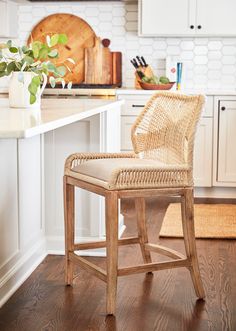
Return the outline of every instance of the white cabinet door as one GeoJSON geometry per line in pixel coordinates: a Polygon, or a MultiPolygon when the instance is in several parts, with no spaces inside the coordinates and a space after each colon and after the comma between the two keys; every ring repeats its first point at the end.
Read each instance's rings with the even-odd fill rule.
{"type": "Polygon", "coordinates": [[[139,34],[145,36],[153,36],[155,35],[160,36],[177,35],[175,36],[186,35],[192,35],[195,27],[195,14],[196,0],[178,0],[180,1],[172,0],[139,0],[139,34]]]}
{"type": "MultiPolygon", "coordinates": [[[[0,242],[0,290],[3,283],[1,283],[6,273],[8,262],[15,258],[18,254],[20,247],[19,237],[18,198],[18,181],[17,177],[18,173],[17,168],[17,139],[0,139],[0,181],[1,185],[0,196],[0,233],[1,237],[0,242]]],[[[0,297],[0,303],[2,298],[0,297]]],[[[10,265],[8,269],[10,269],[10,265]]]]}
{"type": "Polygon", "coordinates": [[[217,177],[217,182],[224,183],[228,186],[235,186],[236,180],[236,150],[235,146],[236,126],[236,101],[220,101],[218,113],[218,149],[217,162],[218,166],[217,177]]]}
{"type": "Polygon", "coordinates": [[[6,36],[8,31],[7,24],[7,2],[5,1],[0,1],[0,37],[4,37],[6,36]]]}
{"type": "Polygon", "coordinates": [[[236,19],[235,21],[236,4],[236,0],[181,0],[139,0],[139,34],[142,36],[219,36],[236,36],[236,19]]]}
{"type": "Polygon", "coordinates": [[[4,0],[0,0],[0,37],[9,38],[16,38],[18,33],[18,4],[13,1],[8,0],[8,1],[4,0]]]}
{"type": "Polygon", "coordinates": [[[193,169],[194,185],[200,187],[212,187],[212,145],[213,139],[212,118],[201,118],[199,122],[197,130],[195,139],[194,156],[193,169]]]}
{"type": "Polygon", "coordinates": [[[236,0],[223,0],[225,1],[219,0],[197,0],[197,4],[196,27],[197,27],[196,31],[198,35],[210,35],[221,36],[226,35],[224,36],[236,35],[236,21],[235,17],[236,7],[236,0]]]}

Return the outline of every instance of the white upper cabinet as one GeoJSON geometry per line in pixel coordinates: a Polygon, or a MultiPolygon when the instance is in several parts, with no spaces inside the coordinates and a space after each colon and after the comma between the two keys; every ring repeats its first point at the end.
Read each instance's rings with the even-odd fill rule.
{"type": "Polygon", "coordinates": [[[196,21],[197,35],[224,36],[236,36],[236,21],[235,17],[236,9],[236,0],[197,0],[197,10],[196,21]]]}
{"type": "Polygon", "coordinates": [[[144,36],[232,36],[236,35],[236,19],[235,21],[236,4],[236,0],[163,0],[139,0],[139,35],[144,36]]]}
{"type": "Polygon", "coordinates": [[[16,38],[18,33],[18,5],[14,1],[4,0],[0,0],[0,37],[7,38],[16,38]]]}
{"type": "Polygon", "coordinates": [[[145,36],[164,35],[162,36],[183,35],[191,35],[194,28],[194,23],[195,19],[194,14],[195,10],[195,0],[139,0],[139,34],[145,36]]]}

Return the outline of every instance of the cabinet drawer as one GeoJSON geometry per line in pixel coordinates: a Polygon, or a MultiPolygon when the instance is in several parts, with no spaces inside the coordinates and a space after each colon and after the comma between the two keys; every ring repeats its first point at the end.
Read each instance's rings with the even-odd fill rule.
{"type": "Polygon", "coordinates": [[[138,115],[143,109],[145,105],[151,97],[151,95],[134,95],[130,96],[123,96],[118,98],[121,99],[125,100],[125,103],[122,108],[121,114],[124,115],[138,115]]]}
{"type": "Polygon", "coordinates": [[[136,119],[136,116],[122,116],[121,119],[121,150],[133,150],[131,139],[131,128],[136,119]]]}
{"type": "MultiPolygon", "coordinates": [[[[132,116],[136,116],[140,114],[144,107],[151,97],[151,95],[132,95],[130,96],[119,96],[119,99],[121,99],[125,100],[125,103],[122,108],[121,114],[123,115],[132,116]]],[[[206,102],[202,113],[202,117],[213,117],[213,104],[214,106],[213,100],[213,96],[209,96],[206,98],[206,102]]]]}

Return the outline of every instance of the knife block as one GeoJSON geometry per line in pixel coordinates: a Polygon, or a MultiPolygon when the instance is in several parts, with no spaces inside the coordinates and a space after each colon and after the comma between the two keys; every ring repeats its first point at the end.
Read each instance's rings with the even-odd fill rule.
{"type": "Polygon", "coordinates": [[[137,73],[137,70],[142,71],[145,76],[149,78],[151,78],[154,74],[152,68],[148,65],[147,67],[143,67],[139,66],[139,67],[135,72],[135,89],[142,89],[142,88],[139,83],[141,79],[140,78],[137,73]]]}

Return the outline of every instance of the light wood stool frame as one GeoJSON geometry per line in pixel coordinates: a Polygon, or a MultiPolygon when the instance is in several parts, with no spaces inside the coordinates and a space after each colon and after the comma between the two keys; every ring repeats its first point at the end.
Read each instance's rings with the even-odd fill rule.
{"type": "Polygon", "coordinates": [[[193,187],[179,188],[143,189],[115,190],[108,190],[99,186],[65,175],[64,178],[64,201],[65,223],[66,285],[72,285],[73,279],[73,266],[76,264],[107,283],[106,289],[107,293],[106,311],[108,315],[115,314],[117,287],[117,277],[138,273],[146,273],[154,271],[174,268],[185,267],[189,269],[197,297],[203,299],[205,295],[201,279],[196,249],[194,229],[193,198],[193,187]],[[183,231],[186,256],[174,250],[155,244],[149,243],[147,233],[145,218],[145,198],[150,197],[158,197],[161,196],[181,196],[181,207],[183,231]],[[75,186],[105,197],[105,203],[106,241],[102,241],[86,243],[75,243],[75,213],[74,194],[75,186]],[[135,204],[137,216],[138,236],[121,239],[118,239],[118,200],[122,198],[130,198],[135,199],[135,204]],[[140,244],[144,264],[122,268],[118,268],[118,245],[140,244]],[[106,246],[107,258],[107,269],[106,271],[76,254],[75,251],[89,249],[102,248],[106,246]],[[150,251],[165,255],[174,260],[156,263],[151,260],[150,251]]]}

